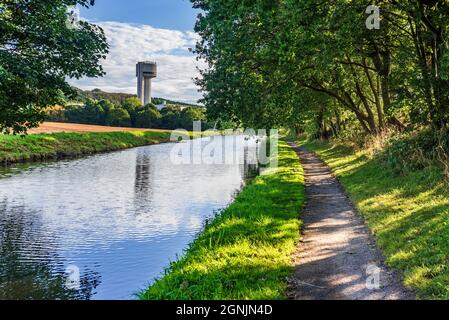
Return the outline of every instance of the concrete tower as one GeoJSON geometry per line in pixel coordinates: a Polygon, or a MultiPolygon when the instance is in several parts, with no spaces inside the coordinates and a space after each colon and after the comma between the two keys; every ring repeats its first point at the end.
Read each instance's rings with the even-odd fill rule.
{"type": "Polygon", "coordinates": [[[137,94],[143,105],[147,105],[147,104],[151,103],[151,79],[157,77],[157,64],[154,62],[139,62],[136,66],[136,75],[138,79],[137,84],[137,94]]]}

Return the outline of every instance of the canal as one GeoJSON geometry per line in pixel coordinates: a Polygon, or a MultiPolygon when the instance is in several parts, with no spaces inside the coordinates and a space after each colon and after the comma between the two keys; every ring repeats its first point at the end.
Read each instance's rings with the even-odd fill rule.
{"type": "Polygon", "coordinates": [[[258,174],[258,166],[253,162],[256,152],[256,142],[239,137],[209,137],[199,140],[200,148],[193,148],[193,141],[184,143],[183,150],[192,150],[192,159],[201,160],[205,152],[217,159],[233,152],[235,161],[196,161],[180,164],[173,161],[173,147],[180,148],[180,144],[163,144],[92,156],[85,158],[0,169],[0,299],[134,299],[137,292],[147,287],[155,278],[160,276],[169,263],[179,257],[204,226],[205,222],[230,203],[247,180],[258,174]]]}

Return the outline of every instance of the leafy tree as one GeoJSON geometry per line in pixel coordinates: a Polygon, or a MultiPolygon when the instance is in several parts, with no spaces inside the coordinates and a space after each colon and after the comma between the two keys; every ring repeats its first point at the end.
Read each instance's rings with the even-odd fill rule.
{"type": "Polygon", "coordinates": [[[111,126],[127,127],[131,126],[131,118],[127,110],[123,108],[119,107],[112,107],[114,108],[110,109],[107,115],[106,120],[106,125],[111,126]]]}
{"type": "Polygon", "coordinates": [[[135,97],[130,97],[125,100],[122,105],[124,109],[126,109],[130,116],[131,126],[136,127],[138,111],[142,108],[142,104],[139,98],[135,97]]]}
{"type": "Polygon", "coordinates": [[[167,129],[175,129],[180,128],[180,121],[181,107],[177,105],[168,105],[167,107],[161,110],[162,119],[161,120],[161,124],[162,128],[167,129]]]}
{"type": "Polygon", "coordinates": [[[196,81],[204,90],[203,102],[208,107],[208,115],[212,120],[225,119],[248,126],[271,127],[290,125],[301,131],[299,126],[314,127],[318,136],[336,135],[347,121],[357,121],[360,129],[367,134],[377,134],[390,125],[403,131],[406,122],[413,120],[420,124],[432,124],[434,128],[447,127],[449,119],[448,72],[448,49],[449,3],[445,1],[379,1],[382,14],[381,29],[372,31],[365,27],[367,2],[362,0],[345,1],[281,0],[277,1],[259,0],[251,1],[191,0],[195,7],[203,11],[196,24],[196,31],[202,36],[196,47],[196,53],[208,63],[209,68],[202,71],[202,77],[196,81]]]}
{"type": "Polygon", "coordinates": [[[65,108],[64,116],[69,122],[78,123],[98,125],[105,125],[106,117],[110,109],[114,108],[114,105],[108,101],[103,100],[99,102],[93,100],[89,100],[83,105],[70,105],[65,108]]]}
{"type": "Polygon", "coordinates": [[[68,9],[76,5],[88,7],[94,4],[93,0],[5,0],[0,2],[0,132],[12,132],[17,133],[26,132],[27,128],[36,127],[45,117],[44,111],[46,107],[62,102],[64,97],[63,93],[68,94],[74,93],[66,82],[66,78],[97,77],[104,74],[99,61],[107,56],[108,48],[105,36],[101,28],[85,21],[81,21],[77,24],[68,23],[71,16],[68,9]]]}
{"type": "Polygon", "coordinates": [[[141,128],[158,128],[161,117],[161,114],[154,105],[150,104],[148,104],[140,109],[137,113],[136,122],[136,127],[141,128]]]}
{"type": "MultiPolygon", "coordinates": [[[[420,105],[413,111],[420,114],[421,121],[429,120],[434,128],[439,129],[448,127],[449,121],[449,97],[447,93],[449,89],[449,2],[432,0],[428,1],[420,0],[409,1],[388,1],[384,2],[392,9],[392,13],[385,15],[396,32],[397,37],[403,41],[408,40],[412,44],[402,56],[414,52],[413,62],[419,72],[410,73],[409,82],[414,87],[414,91],[420,93],[425,102],[425,112],[419,109],[420,105]]],[[[407,66],[401,63],[402,67],[407,66]]]]}
{"type": "Polygon", "coordinates": [[[206,118],[204,112],[204,110],[200,108],[189,107],[181,111],[180,122],[180,127],[185,129],[188,130],[193,130],[193,125],[194,121],[198,121],[205,122],[206,118]]]}
{"type": "Polygon", "coordinates": [[[89,101],[89,102],[85,104],[84,108],[82,110],[82,116],[81,114],[84,123],[91,124],[104,124],[105,120],[105,116],[107,111],[104,109],[104,105],[110,106],[109,104],[101,103],[94,101],[89,101]]]}

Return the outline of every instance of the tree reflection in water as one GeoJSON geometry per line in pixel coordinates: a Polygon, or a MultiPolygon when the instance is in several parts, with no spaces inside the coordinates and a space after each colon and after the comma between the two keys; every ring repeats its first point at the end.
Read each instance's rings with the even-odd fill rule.
{"type": "Polygon", "coordinates": [[[56,243],[50,239],[56,239],[48,236],[38,237],[45,234],[42,229],[43,225],[39,219],[39,214],[26,209],[22,206],[9,207],[7,198],[0,201],[0,216],[2,228],[0,234],[0,300],[8,299],[61,300],[88,300],[93,296],[95,288],[101,283],[101,277],[99,273],[87,269],[83,270],[80,276],[79,289],[75,290],[67,288],[68,275],[65,271],[66,266],[60,257],[56,254],[56,243]],[[22,256],[25,251],[26,257],[22,256]]]}
{"type": "Polygon", "coordinates": [[[151,199],[153,195],[152,183],[151,176],[151,172],[152,168],[151,165],[151,159],[150,155],[143,152],[139,152],[136,156],[135,184],[135,203],[137,212],[142,212],[147,207],[151,204],[151,199]]]}
{"type": "Polygon", "coordinates": [[[257,150],[253,150],[255,149],[255,147],[251,147],[245,146],[244,149],[243,156],[244,154],[243,163],[240,167],[243,179],[247,182],[260,174],[260,166],[257,157],[257,150]]]}

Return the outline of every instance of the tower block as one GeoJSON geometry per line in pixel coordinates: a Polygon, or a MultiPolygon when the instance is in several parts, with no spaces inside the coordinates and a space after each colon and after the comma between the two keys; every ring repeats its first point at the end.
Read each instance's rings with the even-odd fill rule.
{"type": "Polygon", "coordinates": [[[151,92],[152,89],[151,84],[151,79],[156,78],[157,76],[157,64],[154,62],[140,62],[136,65],[137,87],[137,94],[143,105],[146,105],[152,102],[151,97],[152,97],[151,92]]]}

